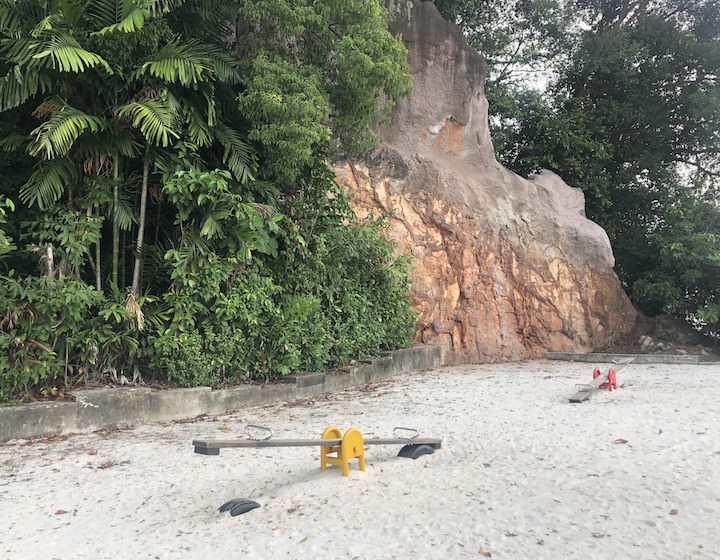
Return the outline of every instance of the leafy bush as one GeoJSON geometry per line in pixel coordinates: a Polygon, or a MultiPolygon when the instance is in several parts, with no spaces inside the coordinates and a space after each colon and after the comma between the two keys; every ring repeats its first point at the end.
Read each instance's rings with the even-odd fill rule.
{"type": "Polygon", "coordinates": [[[19,278],[12,274],[0,278],[0,399],[24,397],[30,388],[44,389],[53,388],[66,389],[78,380],[125,364],[139,347],[130,325],[130,314],[124,305],[107,300],[102,293],[72,277],[49,278],[45,277],[32,277],[19,278]]]}

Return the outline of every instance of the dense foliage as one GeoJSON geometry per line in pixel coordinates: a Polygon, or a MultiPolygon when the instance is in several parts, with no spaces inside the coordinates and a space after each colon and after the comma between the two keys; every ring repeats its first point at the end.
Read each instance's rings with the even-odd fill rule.
{"type": "Polygon", "coordinates": [[[237,0],[0,0],[0,146],[8,152],[0,166],[0,322],[0,399],[21,397],[31,390],[63,391],[78,381],[108,377],[120,382],[150,375],[185,385],[218,384],[321,367],[408,344],[415,324],[408,299],[407,265],[383,234],[383,220],[357,221],[326,164],[332,157],[355,153],[373,143],[370,125],[387,113],[393,99],[412,87],[401,42],[386,30],[386,12],[376,0],[237,0]]]}
{"type": "Polygon", "coordinates": [[[444,0],[437,3],[447,16],[460,22],[472,43],[488,55],[490,64],[491,127],[499,159],[522,175],[547,167],[585,191],[589,216],[607,229],[615,252],[618,273],[633,301],[649,314],[670,313],[716,335],[720,326],[720,276],[716,273],[720,256],[720,210],[718,206],[720,162],[720,1],[679,2],[672,0],[635,1],[619,0],[538,0],[523,2],[444,0]],[[514,55],[511,67],[526,80],[509,85],[498,97],[491,84],[503,77],[508,52],[514,55]],[[528,22],[507,31],[506,25],[495,29],[486,17],[495,10],[505,15],[503,21],[528,22]],[[531,87],[533,71],[544,65],[549,83],[547,90],[531,87]]]}

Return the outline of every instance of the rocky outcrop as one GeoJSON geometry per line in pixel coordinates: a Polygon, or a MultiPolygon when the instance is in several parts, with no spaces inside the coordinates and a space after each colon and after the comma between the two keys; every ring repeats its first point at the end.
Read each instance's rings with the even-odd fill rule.
{"type": "Polygon", "coordinates": [[[637,316],[613,271],[614,259],[606,232],[585,217],[583,191],[567,186],[558,176],[546,171],[528,181],[502,167],[495,159],[487,123],[487,102],[484,95],[485,60],[467,45],[458,28],[444,21],[431,2],[406,1],[388,3],[397,16],[395,24],[409,51],[409,60],[415,79],[414,93],[396,105],[391,123],[377,130],[384,142],[360,161],[349,161],[337,167],[339,181],[349,189],[357,214],[391,210],[392,235],[402,250],[414,255],[412,294],[418,314],[416,337],[422,342],[446,344],[453,363],[518,359],[535,356],[547,350],[582,351],[605,346],[632,330],[637,316]]]}

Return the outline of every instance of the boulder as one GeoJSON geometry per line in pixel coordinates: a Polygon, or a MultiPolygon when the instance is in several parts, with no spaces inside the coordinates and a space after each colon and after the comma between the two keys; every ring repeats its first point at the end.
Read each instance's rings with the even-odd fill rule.
{"type": "Polygon", "coordinates": [[[445,344],[450,363],[514,360],[538,356],[545,351],[587,351],[603,347],[633,331],[637,315],[613,270],[614,258],[608,237],[602,228],[585,217],[583,193],[547,170],[527,180],[505,169],[496,161],[488,128],[487,102],[483,90],[487,67],[482,56],[468,46],[458,27],[444,21],[432,3],[413,0],[387,3],[395,15],[394,31],[401,34],[409,52],[409,62],[415,78],[414,92],[396,105],[391,122],[376,130],[383,143],[362,158],[336,164],[338,181],[348,189],[356,214],[390,212],[391,234],[400,249],[414,257],[412,296],[418,315],[416,337],[419,342],[445,344]]]}

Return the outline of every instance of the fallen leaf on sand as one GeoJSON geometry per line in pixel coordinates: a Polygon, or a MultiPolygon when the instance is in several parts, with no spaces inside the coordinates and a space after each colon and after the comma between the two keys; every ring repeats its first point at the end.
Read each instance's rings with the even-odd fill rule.
{"type": "Polygon", "coordinates": [[[483,547],[481,546],[478,553],[484,557],[488,557],[488,558],[492,556],[492,554],[487,550],[483,547]]]}
{"type": "Polygon", "coordinates": [[[117,465],[120,465],[118,466],[129,464],[130,460],[124,460],[117,462],[110,460],[109,460],[95,466],[95,468],[100,469],[107,469],[117,465]]]}
{"type": "Polygon", "coordinates": [[[55,513],[55,515],[61,515],[68,514],[69,512],[65,510],[61,509],[58,509],[55,513]]]}
{"type": "Polygon", "coordinates": [[[675,508],[674,508],[670,510],[670,515],[677,515],[679,512],[679,510],[675,508]]]}
{"type": "Polygon", "coordinates": [[[305,537],[304,538],[300,540],[298,544],[301,544],[307,541],[308,537],[307,536],[305,537]]]}
{"type": "Polygon", "coordinates": [[[544,545],[544,539],[543,540],[542,538],[537,541],[538,546],[539,545],[544,545]]]}
{"type": "Polygon", "coordinates": [[[614,439],[613,443],[620,444],[624,444],[628,443],[628,440],[621,438],[619,438],[615,440],[614,439]]]}

